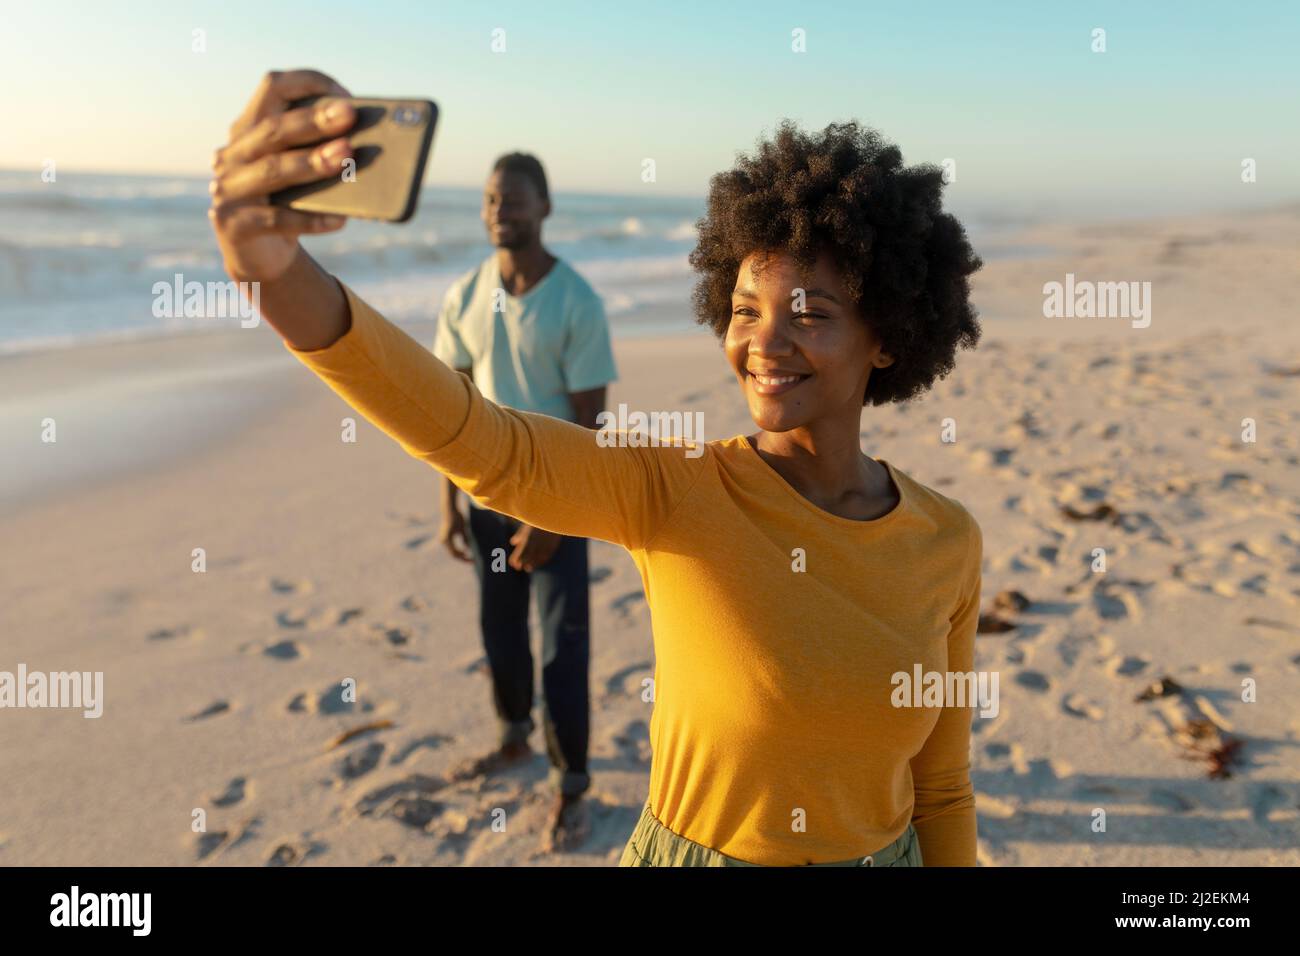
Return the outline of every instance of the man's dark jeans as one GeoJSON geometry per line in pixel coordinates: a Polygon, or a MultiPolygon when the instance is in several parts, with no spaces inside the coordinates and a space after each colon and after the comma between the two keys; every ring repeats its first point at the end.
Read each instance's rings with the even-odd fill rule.
{"type": "Polygon", "coordinates": [[[535,724],[532,718],[534,675],[528,623],[531,584],[536,589],[543,642],[542,691],[545,734],[553,784],[564,794],[575,795],[585,792],[591,784],[587,769],[590,726],[589,663],[588,543],[586,538],[564,537],[549,562],[529,574],[510,567],[507,561],[514,548],[509,539],[521,524],[516,519],[471,505],[468,519],[470,545],[480,586],[480,622],[492,683],[494,705],[501,725],[501,744],[526,741],[535,724]]]}

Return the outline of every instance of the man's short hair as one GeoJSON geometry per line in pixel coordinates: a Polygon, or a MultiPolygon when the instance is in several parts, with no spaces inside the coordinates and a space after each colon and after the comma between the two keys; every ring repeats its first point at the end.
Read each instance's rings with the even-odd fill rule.
{"type": "Polygon", "coordinates": [[[499,157],[494,164],[493,172],[502,171],[524,175],[534,184],[543,200],[549,200],[549,193],[546,175],[541,162],[533,155],[521,152],[512,152],[499,157]]]}

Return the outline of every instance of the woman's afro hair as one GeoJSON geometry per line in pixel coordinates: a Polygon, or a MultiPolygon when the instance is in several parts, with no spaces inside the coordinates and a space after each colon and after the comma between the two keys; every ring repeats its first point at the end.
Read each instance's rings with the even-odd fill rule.
{"type": "Polygon", "coordinates": [[[705,216],[697,222],[699,241],[688,260],[700,276],[692,297],[697,321],[710,326],[719,338],[725,337],[732,309],[732,294],[740,265],[752,252],[787,252],[801,268],[811,270],[820,252],[828,254],[837,266],[859,312],[894,359],[894,364],[871,372],[863,404],[877,405],[914,398],[953,370],[957,347],[973,348],[981,337],[976,311],[969,302],[969,276],[982,266],[957,219],[941,210],[942,170],[930,164],[904,168],[898,146],[885,142],[877,131],[854,122],[829,124],[820,134],[808,134],[786,119],[770,140],[761,140],[754,155],[738,155],[735,167],[712,177],[705,216]]]}

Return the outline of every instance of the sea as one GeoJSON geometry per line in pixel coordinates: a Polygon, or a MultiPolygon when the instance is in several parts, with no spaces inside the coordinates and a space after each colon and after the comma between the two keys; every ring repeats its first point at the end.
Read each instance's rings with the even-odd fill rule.
{"type": "MultiPolygon", "coordinates": [[[[209,202],[206,177],[99,174],[59,171],[55,182],[42,182],[39,170],[0,171],[0,354],[71,345],[94,339],[179,334],[239,320],[154,316],[155,283],[226,281],[206,213],[209,202]]],[[[697,327],[688,307],[693,276],[686,258],[696,240],[695,224],[704,211],[704,198],[568,193],[556,193],[543,235],[549,249],[575,267],[601,295],[615,336],[672,333],[697,327]]],[[[480,189],[424,186],[415,217],[403,225],[352,219],[340,233],[304,238],[304,245],[327,268],[393,320],[434,319],[447,286],[492,253],[480,218],[480,189]]],[[[966,223],[974,240],[981,229],[966,223]]]]}

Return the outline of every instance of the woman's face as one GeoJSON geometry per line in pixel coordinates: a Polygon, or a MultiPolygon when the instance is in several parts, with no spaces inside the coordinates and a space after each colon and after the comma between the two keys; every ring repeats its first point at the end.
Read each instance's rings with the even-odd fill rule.
{"type": "Polygon", "coordinates": [[[794,261],[787,254],[754,252],[741,263],[732,297],[732,312],[725,342],[726,355],[741,384],[754,422],[764,431],[783,432],[824,419],[842,418],[858,423],[870,370],[893,363],[853,305],[838,271],[828,256],[819,256],[812,274],[802,275],[794,261]]]}

